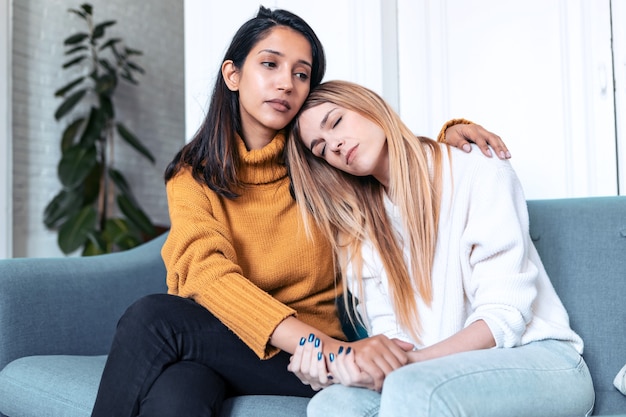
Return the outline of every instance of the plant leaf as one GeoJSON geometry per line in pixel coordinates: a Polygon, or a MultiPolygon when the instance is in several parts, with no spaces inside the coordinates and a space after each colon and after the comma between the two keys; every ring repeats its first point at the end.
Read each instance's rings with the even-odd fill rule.
{"type": "Polygon", "coordinates": [[[84,45],[80,45],[66,51],[65,54],[66,55],[70,55],[77,52],[84,50],[88,50],[88,47],[84,45]]]}
{"type": "MultiPolygon", "coordinates": [[[[101,59],[98,61],[101,67],[110,74],[115,74],[115,70],[113,66],[105,59],[101,59]]],[[[93,77],[94,79],[96,78],[94,77],[93,77]]]]}
{"type": "Polygon", "coordinates": [[[59,106],[55,112],[54,116],[56,120],[60,119],[73,109],[80,101],[85,95],[87,91],[86,89],[82,89],[75,92],[71,95],[59,106]]]}
{"type": "Polygon", "coordinates": [[[86,77],[82,76],[78,78],[77,78],[58,90],[54,93],[55,97],[62,97],[73,88],[77,85],[81,83],[85,78],[86,77]]]}
{"type": "Polygon", "coordinates": [[[86,206],[76,214],[69,219],[59,230],[58,239],[58,244],[64,254],[70,254],[85,244],[90,233],[97,229],[96,228],[97,214],[95,209],[90,206],[86,206]]]}
{"type": "Polygon", "coordinates": [[[92,34],[93,39],[98,39],[104,35],[105,31],[106,28],[116,24],[116,20],[110,20],[101,23],[95,26],[93,32],[93,36],[92,34]]]}
{"type": "Polygon", "coordinates": [[[140,237],[137,232],[130,228],[128,222],[121,218],[112,218],[107,220],[103,234],[106,240],[122,250],[126,250],[138,245],[141,241],[140,237]]]}
{"type": "Polygon", "coordinates": [[[113,103],[110,97],[106,95],[98,95],[99,99],[101,108],[101,110],[106,118],[113,119],[114,119],[115,115],[114,106],[113,108],[113,103]]]}
{"type": "Polygon", "coordinates": [[[93,256],[102,254],[110,252],[110,250],[105,239],[100,232],[95,231],[89,234],[82,253],[82,256],[93,256]]]}
{"type": "Polygon", "coordinates": [[[64,45],[72,45],[77,44],[83,41],[89,37],[89,34],[82,32],[70,36],[64,40],[64,45]]]}
{"type": "Polygon", "coordinates": [[[120,38],[111,38],[100,47],[99,50],[102,50],[108,47],[111,47],[117,43],[122,41],[122,39],[120,38]]]}
{"type": "Polygon", "coordinates": [[[127,143],[140,153],[150,160],[153,164],[156,162],[154,157],[150,151],[121,123],[117,123],[117,129],[120,135],[124,140],[127,143]]]}
{"type": "Polygon", "coordinates": [[[86,19],[86,14],[82,11],[81,11],[74,9],[68,9],[69,12],[74,13],[81,17],[81,18],[86,19]]]}
{"type": "Polygon", "coordinates": [[[137,85],[139,84],[137,80],[134,79],[130,73],[126,71],[119,76],[132,84],[137,85]]]}
{"type": "Polygon", "coordinates": [[[47,228],[52,229],[56,229],[60,227],[67,218],[77,213],[82,203],[82,199],[79,193],[72,190],[61,190],[47,205],[44,211],[44,223],[47,228]]]}
{"type": "Polygon", "coordinates": [[[62,135],[61,144],[61,149],[63,153],[65,151],[74,144],[74,139],[82,126],[84,122],[85,118],[79,118],[67,126],[62,135]]]}
{"type": "Polygon", "coordinates": [[[137,64],[133,62],[129,61],[127,61],[127,65],[132,69],[142,74],[146,73],[145,72],[145,70],[137,64]]]}
{"type": "Polygon", "coordinates": [[[122,194],[126,196],[133,204],[138,205],[137,201],[135,199],[130,186],[121,172],[111,167],[108,171],[109,178],[111,179],[120,192],[122,194]]]}
{"type": "Polygon", "coordinates": [[[98,162],[93,168],[86,178],[83,182],[82,185],[83,205],[95,203],[99,197],[101,184],[102,165],[98,162]]]}
{"type": "Polygon", "coordinates": [[[63,64],[62,68],[66,69],[81,62],[82,61],[88,57],[84,55],[77,57],[63,64]]]}
{"type": "Polygon", "coordinates": [[[118,206],[122,212],[132,224],[139,228],[143,232],[150,236],[154,236],[156,233],[156,229],[149,218],[141,208],[137,206],[125,195],[118,195],[117,200],[118,206]]]}
{"type": "Polygon", "coordinates": [[[83,3],[80,7],[83,9],[86,14],[91,15],[93,14],[93,9],[91,5],[92,4],[87,3],[83,3]]]}
{"type": "Polygon", "coordinates": [[[136,55],[143,55],[143,53],[142,51],[130,48],[125,48],[125,52],[127,56],[136,55]]]}
{"type": "Polygon", "coordinates": [[[71,147],[64,152],[58,166],[58,176],[61,182],[66,188],[71,189],[78,187],[89,174],[97,162],[97,152],[95,146],[88,147],[84,147],[79,144],[71,147]]]}
{"type": "Polygon", "coordinates": [[[116,79],[113,75],[109,74],[105,74],[97,79],[95,89],[98,94],[104,94],[108,96],[112,95],[113,91],[115,90],[116,84],[116,79]]]}
{"type": "Polygon", "coordinates": [[[119,65],[122,62],[122,58],[116,47],[116,44],[114,44],[110,46],[111,52],[112,52],[116,59],[116,61],[119,65]]]}
{"type": "Polygon", "coordinates": [[[86,148],[94,145],[94,144],[102,135],[106,121],[103,112],[95,107],[91,107],[87,124],[80,138],[79,142],[81,146],[86,148]]]}

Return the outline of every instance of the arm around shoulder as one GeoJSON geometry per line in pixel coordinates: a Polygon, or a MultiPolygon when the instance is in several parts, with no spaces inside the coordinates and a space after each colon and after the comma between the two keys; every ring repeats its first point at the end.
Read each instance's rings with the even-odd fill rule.
{"type": "Polygon", "coordinates": [[[470,142],[477,144],[485,156],[492,157],[491,147],[500,159],[509,159],[511,155],[501,137],[485,129],[481,126],[463,118],[452,119],[445,123],[440,132],[437,138],[438,142],[447,143],[466,152],[471,152],[470,142]]]}

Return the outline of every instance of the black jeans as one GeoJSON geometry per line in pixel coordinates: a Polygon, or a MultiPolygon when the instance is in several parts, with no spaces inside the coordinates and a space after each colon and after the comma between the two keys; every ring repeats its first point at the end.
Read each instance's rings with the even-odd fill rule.
{"type": "Polygon", "coordinates": [[[218,416],[224,398],[240,395],[286,395],[310,397],[315,393],[308,385],[302,384],[296,376],[287,370],[290,354],[282,352],[268,360],[261,360],[242,341],[207,310],[190,299],[164,294],[157,294],[144,297],[131,305],[119,321],[100,385],[92,417],[169,416],[218,416]]]}

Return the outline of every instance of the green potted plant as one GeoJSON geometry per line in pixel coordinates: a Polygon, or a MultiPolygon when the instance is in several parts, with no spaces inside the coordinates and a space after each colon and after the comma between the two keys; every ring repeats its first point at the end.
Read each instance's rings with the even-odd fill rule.
{"type": "Polygon", "coordinates": [[[138,85],[136,76],[145,72],[134,60],[143,53],[125,46],[121,38],[106,38],[105,31],[117,23],[113,19],[96,24],[93,18],[93,7],[85,2],[79,9],[68,9],[86,23],[86,30],[71,35],[64,40],[68,60],[63,65],[63,69],[73,69],[78,75],[54,93],[63,100],[53,115],[57,121],[66,121],[67,125],[60,138],[61,156],[57,170],[62,189],[48,204],[44,213],[44,222],[47,228],[58,231],[58,245],[66,255],[82,248],[82,255],[93,255],[131,248],[156,235],[155,227],[133,195],[128,182],[122,173],[114,167],[113,150],[115,141],[120,138],[149,161],[155,163],[155,157],[124,124],[117,120],[113,98],[118,87],[124,82],[129,85],[138,85]]]}

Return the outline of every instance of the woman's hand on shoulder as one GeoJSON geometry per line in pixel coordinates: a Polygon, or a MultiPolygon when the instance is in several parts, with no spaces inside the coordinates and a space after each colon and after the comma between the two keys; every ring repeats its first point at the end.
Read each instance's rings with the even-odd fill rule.
{"type": "Polygon", "coordinates": [[[472,123],[468,124],[460,123],[448,127],[445,132],[445,142],[452,146],[463,150],[470,153],[471,149],[470,142],[475,143],[481,150],[486,157],[492,157],[491,147],[497,156],[501,159],[507,159],[511,158],[511,154],[503,141],[501,137],[485,129],[480,125],[472,123]]]}

